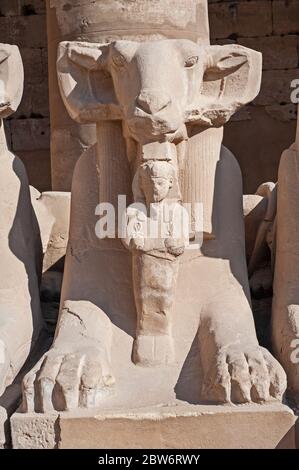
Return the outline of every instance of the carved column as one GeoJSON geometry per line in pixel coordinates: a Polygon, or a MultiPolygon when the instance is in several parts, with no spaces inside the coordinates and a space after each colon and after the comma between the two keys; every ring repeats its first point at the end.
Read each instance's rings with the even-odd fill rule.
{"type": "Polygon", "coordinates": [[[137,40],[169,38],[184,38],[203,43],[209,43],[209,34],[207,4],[207,0],[147,0],[123,1],[107,0],[47,0],[47,13],[49,60],[49,74],[51,125],[51,142],[52,184],[53,190],[70,190],[73,168],[80,155],[96,142],[96,131],[94,125],[80,125],[71,120],[67,113],[60,96],[56,74],[56,67],[57,47],[59,42],[65,40],[76,40],[90,42],[105,42],[117,39],[128,39],[137,40]]]}

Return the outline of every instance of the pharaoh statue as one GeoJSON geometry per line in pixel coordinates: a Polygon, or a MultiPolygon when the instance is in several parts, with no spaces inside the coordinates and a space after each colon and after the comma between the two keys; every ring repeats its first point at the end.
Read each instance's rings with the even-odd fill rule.
{"type": "Polygon", "coordinates": [[[201,45],[186,39],[164,39],[139,42],[122,39],[106,43],[62,42],[59,47],[57,65],[60,90],[65,105],[71,117],[81,123],[97,123],[97,146],[78,160],[73,177],[70,230],[63,284],[60,314],[53,346],[24,380],[24,409],[28,411],[71,410],[79,407],[108,409],[170,404],[180,401],[192,403],[261,403],[281,399],[286,387],[285,372],[269,352],[258,344],[251,307],[246,263],[241,174],[234,156],[222,146],[223,126],[238,109],[255,98],[259,91],[261,76],[261,54],[238,45],[215,46],[201,45]],[[112,208],[115,215],[115,231],[110,228],[103,237],[96,228],[99,217],[112,208]],[[198,203],[203,211],[199,228],[197,213],[198,203]],[[119,207],[119,196],[126,196],[125,207],[119,207]],[[191,243],[202,233],[202,243],[191,243]],[[190,204],[187,218],[184,204],[190,204]],[[158,235],[153,234],[153,227],[157,227],[158,235]]]}
{"type": "Polygon", "coordinates": [[[184,209],[180,203],[180,194],[171,193],[175,180],[178,188],[176,170],[174,165],[168,161],[158,160],[150,160],[140,165],[135,178],[138,191],[133,198],[142,204],[142,195],[147,210],[134,213],[134,207],[129,207],[127,212],[129,229],[127,236],[123,241],[125,246],[132,251],[133,275],[133,281],[137,314],[137,327],[136,338],[133,351],[133,359],[135,363],[151,366],[155,364],[172,362],[173,352],[172,337],[170,329],[171,321],[171,313],[173,306],[179,265],[178,258],[184,251],[189,242],[188,213],[184,214],[184,209]],[[139,221],[146,221],[145,228],[139,221]],[[158,291],[159,295],[154,294],[158,291]]]}

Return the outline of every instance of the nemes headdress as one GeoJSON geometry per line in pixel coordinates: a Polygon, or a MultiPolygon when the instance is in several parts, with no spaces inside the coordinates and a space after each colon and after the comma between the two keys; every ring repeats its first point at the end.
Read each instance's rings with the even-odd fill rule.
{"type": "Polygon", "coordinates": [[[156,178],[173,179],[175,176],[175,169],[173,165],[169,162],[163,161],[150,161],[141,165],[140,169],[140,173],[139,173],[141,180],[145,177],[156,178]]]}

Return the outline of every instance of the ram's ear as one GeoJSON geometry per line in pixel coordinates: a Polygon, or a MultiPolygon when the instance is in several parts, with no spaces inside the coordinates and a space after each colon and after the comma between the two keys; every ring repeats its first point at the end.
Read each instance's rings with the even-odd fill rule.
{"type": "Polygon", "coordinates": [[[18,47],[13,45],[3,44],[1,42],[0,47],[0,118],[6,118],[17,110],[21,100],[23,92],[24,76],[23,65],[20,53],[18,47]]]}
{"type": "Polygon", "coordinates": [[[108,61],[110,44],[98,45],[100,44],[72,42],[64,42],[59,44],[57,65],[58,79],[61,94],[65,105],[71,117],[78,122],[85,123],[96,122],[100,120],[112,120],[121,118],[121,111],[115,95],[113,81],[108,68],[108,61]]]}
{"type": "Polygon", "coordinates": [[[237,45],[226,45],[224,46],[210,46],[205,48],[204,73],[202,85],[197,97],[197,102],[192,104],[190,108],[187,112],[187,122],[197,122],[206,126],[214,126],[219,127],[226,123],[235,112],[243,106],[251,101],[256,97],[260,90],[262,67],[262,56],[259,52],[237,45]]]}

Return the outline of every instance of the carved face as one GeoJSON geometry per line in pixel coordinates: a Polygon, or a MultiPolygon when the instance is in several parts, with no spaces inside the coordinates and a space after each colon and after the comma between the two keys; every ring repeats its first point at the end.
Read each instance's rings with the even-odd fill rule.
{"type": "Polygon", "coordinates": [[[61,43],[58,55],[58,78],[63,99],[71,117],[80,122],[96,122],[102,119],[123,119],[131,136],[139,141],[162,140],[175,140],[186,123],[195,122],[205,126],[222,126],[237,109],[254,98],[259,91],[261,75],[261,54],[238,45],[218,46],[200,46],[188,40],[162,40],[145,42],[121,41],[103,45],[84,43],[61,43]]]}
{"type": "Polygon", "coordinates": [[[151,186],[151,193],[153,202],[159,202],[165,199],[167,196],[172,186],[172,179],[158,178],[153,178],[151,181],[152,185],[151,186]]]}
{"type": "Polygon", "coordinates": [[[18,47],[0,43],[0,119],[5,118],[14,112],[15,112],[18,107],[22,97],[24,76],[22,61],[18,47]]]}
{"type": "Polygon", "coordinates": [[[116,97],[121,104],[129,132],[134,136],[144,135],[153,136],[160,136],[166,134],[172,134],[179,130],[184,123],[185,117],[185,111],[196,95],[196,88],[203,80],[203,60],[201,48],[192,42],[187,40],[183,41],[164,40],[164,41],[149,42],[141,43],[120,41],[111,46],[110,55],[111,64],[110,69],[114,85],[116,97]]]}
{"type": "Polygon", "coordinates": [[[172,188],[174,176],[174,167],[170,163],[162,161],[153,161],[141,165],[139,172],[140,187],[144,194],[147,203],[157,203],[163,201],[168,195],[171,188],[172,188]]]}

